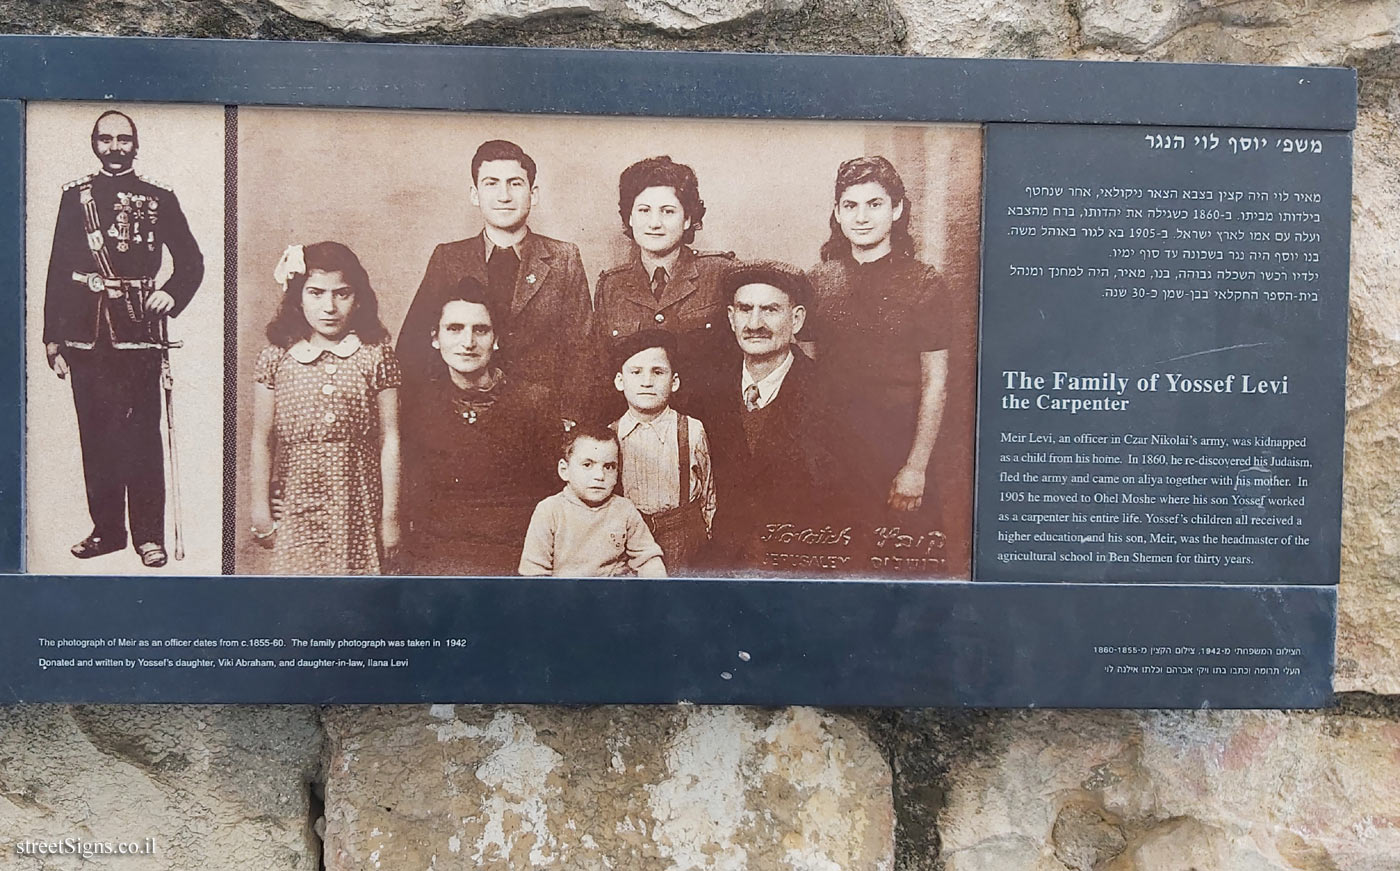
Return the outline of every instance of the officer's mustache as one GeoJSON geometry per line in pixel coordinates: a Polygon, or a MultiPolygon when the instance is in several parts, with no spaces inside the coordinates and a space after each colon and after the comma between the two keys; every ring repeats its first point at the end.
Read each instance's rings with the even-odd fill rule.
{"type": "Polygon", "coordinates": [[[743,331],[743,338],[771,338],[773,334],[768,330],[765,329],[761,330],[747,330],[743,331]]]}

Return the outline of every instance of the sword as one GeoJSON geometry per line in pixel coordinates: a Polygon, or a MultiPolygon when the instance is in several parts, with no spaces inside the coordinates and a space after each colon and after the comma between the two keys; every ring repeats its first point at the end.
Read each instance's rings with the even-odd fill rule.
{"type": "Polygon", "coordinates": [[[161,384],[163,389],[166,425],[166,441],[169,467],[170,490],[174,540],[173,557],[177,560],[183,560],[185,556],[182,529],[182,512],[178,457],[175,435],[173,396],[173,378],[169,352],[172,347],[180,347],[179,343],[170,342],[167,335],[167,318],[161,317],[158,322],[157,334],[161,347],[161,384]]]}

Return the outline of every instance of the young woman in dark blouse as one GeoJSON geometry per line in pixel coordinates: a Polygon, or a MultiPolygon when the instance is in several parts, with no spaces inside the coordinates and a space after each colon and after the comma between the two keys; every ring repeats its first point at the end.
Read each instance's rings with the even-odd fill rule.
{"type": "Polygon", "coordinates": [[[837,172],[830,238],[821,248],[821,264],[811,272],[818,299],[811,325],[801,338],[813,342],[820,367],[828,378],[834,404],[863,438],[856,448],[872,488],[863,504],[879,501],[898,512],[916,512],[925,505],[929,471],[945,403],[949,353],[960,335],[961,325],[946,303],[942,281],[935,270],[916,259],[909,230],[910,208],[902,179],[888,159],[876,156],[846,160],[837,172]]]}
{"type": "Polygon", "coordinates": [[[509,378],[491,362],[497,348],[494,317],[484,286],[467,277],[441,303],[432,341],[441,363],[426,380],[406,373],[403,394],[403,511],[408,527],[401,569],[408,574],[509,576],[516,573],[530,517],[537,502],[559,488],[554,465],[563,428],[545,387],[509,378]]]}

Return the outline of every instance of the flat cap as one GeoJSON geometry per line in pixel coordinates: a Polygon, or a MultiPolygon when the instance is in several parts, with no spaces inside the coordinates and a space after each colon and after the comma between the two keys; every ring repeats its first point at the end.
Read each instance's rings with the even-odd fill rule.
{"type": "Polygon", "coordinates": [[[752,284],[764,284],[776,287],[788,295],[793,305],[802,305],[810,312],[815,300],[815,290],[805,273],[790,264],[773,260],[759,260],[739,264],[725,274],[721,285],[725,299],[732,303],[735,294],[739,288],[752,284]]]}

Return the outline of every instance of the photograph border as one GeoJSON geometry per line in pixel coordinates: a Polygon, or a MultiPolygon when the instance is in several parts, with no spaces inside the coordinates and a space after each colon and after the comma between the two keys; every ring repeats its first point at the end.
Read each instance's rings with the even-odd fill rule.
{"type": "MultiPolygon", "coordinates": [[[[489,641],[465,663],[432,663],[388,682],[299,672],[272,683],[188,671],[114,679],[96,674],[45,672],[31,666],[33,639],[0,633],[1,702],[55,701],[238,702],[418,701],[812,703],[820,704],[1175,707],[1317,707],[1332,703],[1336,586],[1001,584],[990,581],[557,581],[546,579],[246,579],[123,578],[120,587],[94,578],[16,575],[23,565],[23,416],[0,430],[0,521],[0,598],[15,606],[13,625],[121,635],[144,619],[197,632],[263,623],[267,635],[297,631],[297,604],[320,610],[302,616],[310,623],[373,631],[365,622],[415,619],[426,631],[500,639],[505,627],[547,626],[556,633],[509,664],[492,662],[489,641]],[[1127,692],[1086,671],[1093,657],[1063,649],[1065,633],[1086,637],[1110,602],[1141,603],[1122,619],[1121,634],[1155,632],[1178,639],[1210,638],[1237,608],[1254,632],[1293,632],[1310,655],[1300,678],[1274,687],[1231,684],[1204,690],[1148,681],[1127,692]],[[620,618],[610,631],[570,624],[580,611],[620,618]],[[734,655],[785,644],[769,661],[734,655]],[[497,628],[491,609],[513,615],[497,628]],[[870,612],[849,612],[863,594],[870,612]]],[[[1350,131],[1356,124],[1356,72],[1350,69],[1107,62],[982,60],[129,38],[0,36],[0,147],[8,157],[1,170],[0,275],[24,287],[24,100],[69,100],[436,109],[529,113],[939,122],[943,121],[1247,127],[1350,131]]],[[[11,341],[13,369],[0,370],[0,397],[23,409],[23,294],[14,293],[0,310],[0,328],[11,341]]]]}
{"type": "MultiPolygon", "coordinates": [[[[0,574],[23,571],[26,545],[24,502],[24,445],[25,419],[24,319],[26,294],[16,293],[0,295],[0,335],[12,363],[0,370],[0,406],[16,410],[7,425],[0,425],[0,574]]],[[[19,100],[0,99],[0,154],[16,156],[13,160],[0,160],[0,202],[13,204],[12,208],[0,208],[0,282],[17,289],[25,287],[25,104],[19,100]]]]}

